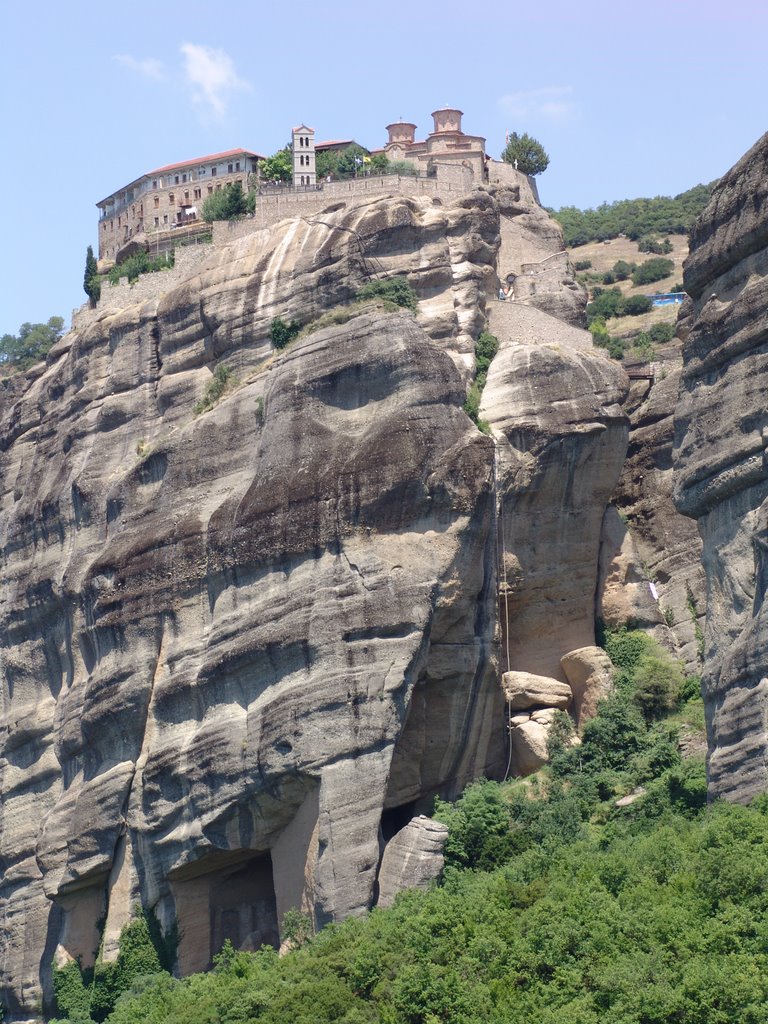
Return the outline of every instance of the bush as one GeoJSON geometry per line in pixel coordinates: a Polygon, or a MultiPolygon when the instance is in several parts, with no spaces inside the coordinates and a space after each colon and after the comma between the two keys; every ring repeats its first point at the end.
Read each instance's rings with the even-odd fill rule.
{"type": "Polygon", "coordinates": [[[574,266],[575,271],[582,271],[589,270],[592,266],[592,261],[588,259],[584,260],[579,260],[575,261],[574,266]]]}
{"type": "Polygon", "coordinates": [[[619,315],[631,316],[643,314],[650,311],[653,307],[653,302],[649,296],[641,295],[634,295],[626,297],[621,305],[619,315]]]}
{"type": "Polygon", "coordinates": [[[298,321],[294,320],[287,322],[283,321],[281,317],[274,317],[270,326],[270,338],[273,345],[276,349],[280,350],[286,347],[288,343],[296,337],[301,329],[301,325],[298,321]]]}
{"type": "Polygon", "coordinates": [[[144,273],[157,272],[169,269],[174,266],[174,256],[172,252],[165,253],[152,259],[147,251],[143,250],[133,254],[123,261],[114,265],[106,275],[109,282],[114,285],[118,284],[121,277],[127,277],[130,284],[144,273]]]}
{"type": "Polygon", "coordinates": [[[221,362],[216,367],[212,378],[207,385],[203,397],[195,405],[193,409],[194,416],[211,409],[218,401],[227,389],[235,381],[231,369],[221,362]]]}
{"type": "Polygon", "coordinates": [[[624,260],[618,260],[613,267],[613,273],[617,281],[627,280],[636,267],[636,264],[628,262],[624,260]]]}
{"type": "Polygon", "coordinates": [[[668,322],[660,322],[651,326],[648,331],[649,337],[654,344],[664,344],[670,342],[675,335],[676,329],[676,324],[668,322]]]}
{"type": "Polygon", "coordinates": [[[489,870],[507,860],[514,848],[510,831],[510,811],[501,794],[501,788],[498,783],[482,780],[469,786],[456,803],[452,804],[437,799],[433,816],[449,827],[449,837],[445,848],[446,866],[465,867],[489,870]]]}
{"type": "Polygon", "coordinates": [[[366,283],[357,293],[357,300],[367,300],[375,298],[381,298],[392,302],[401,307],[409,309],[415,313],[417,309],[417,295],[405,277],[401,276],[380,280],[373,280],[366,283]]]}
{"type": "Polygon", "coordinates": [[[647,252],[658,255],[665,255],[671,252],[673,247],[668,238],[661,241],[657,238],[647,236],[640,239],[637,244],[639,252],[647,252]]]}
{"type": "Polygon", "coordinates": [[[616,288],[605,290],[595,287],[592,300],[587,307],[587,317],[588,323],[598,317],[606,320],[620,315],[624,300],[620,289],[616,288]]]}
{"type": "Polygon", "coordinates": [[[674,270],[674,262],[665,258],[655,258],[644,262],[633,271],[631,276],[634,285],[638,286],[658,281],[668,277],[674,270]]]}

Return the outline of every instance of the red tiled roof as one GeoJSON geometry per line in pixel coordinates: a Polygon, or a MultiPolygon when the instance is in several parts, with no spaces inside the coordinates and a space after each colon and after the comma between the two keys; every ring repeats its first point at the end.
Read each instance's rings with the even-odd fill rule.
{"type": "Polygon", "coordinates": [[[340,140],[327,140],[315,143],[315,147],[316,151],[321,149],[333,146],[350,145],[354,143],[354,140],[350,139],[342,139],[340,140]]]}
{"type": "Polygon", "coordinates": [[[263,155],[250,151],[241,148],[208,155],[163,166],[152,171],[148,172],[146,176],[163,173],[184,167],[217,161],[244,154],[257,159],[266,159],[263,155]]]}

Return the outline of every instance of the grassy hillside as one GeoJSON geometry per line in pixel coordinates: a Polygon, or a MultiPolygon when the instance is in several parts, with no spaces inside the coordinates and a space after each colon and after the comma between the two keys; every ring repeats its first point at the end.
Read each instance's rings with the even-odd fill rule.
{"type": "MultiPolygon", "coordinates": [[[[251,955],[225,946],[211,973],[178,980],[159,970],[146,927],[142,946],[136,928],[122,943],[117,969],[126,988],[108,1018],[109,1024],[366,1024],[722,1024],[766,1024],[768,1015],[768,799],[759,799],[752,807],[706,806],[703,761],[680,758],[678,729],[701,730],[704,717],[696,679],[684,679],[678,666],[643,634],[620,631],[605,641],[618,670],[616,690],[574,746],[567,715],[560,718],[550,744],[551,765],[533,778],[505,783],[478,782],[454,805],[438,803],[436,814],[450,826],[443,882],[428,893],[401,894],[393,908],[327,928],[314,938],[298,913],[291,924],[297,948],[281,959],[271,948],[251,955]]],[[[102,1019],[107,1002],[86,987],[75,965],[57,976],[61,1008],[73,1023],[91,1020],[89,1007],[102,1019]]]]}

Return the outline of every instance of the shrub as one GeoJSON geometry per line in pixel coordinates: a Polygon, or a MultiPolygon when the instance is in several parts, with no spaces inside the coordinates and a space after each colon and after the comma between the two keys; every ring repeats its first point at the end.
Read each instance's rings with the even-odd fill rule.
{"type": "Polygon", "coordinates": [[[389,279],[368,281],[357,293],[357,299],[364,300],[375,298],[381,298],[392,302],[401,307],[409,309],[415,313],[417,309],[417,295],[405,277],[398,276],[389,279]]]}
{"type": "Polygon", "coordinates": [[[632,273],[632,280],[634,285],[638,286],[658,281],[669,276],[674,270],[674,264],[671,260],[661,257],[648,260],[639,265],[632,273]]]}
{"type": "Polygon", "coordinates": [[[510,811],[501,794],[501,788],[498,783],[482,780],[467,787],[460,799],[454,805],[437,799],[434,816],[449,827],[449,836],[445,849],[446,865],[488,870],[504,862],[512,852],[513,846],[510,830],[510,811]]]}
{"type": "Polygon", "coordinates": [[[601,317],[605,320],[621,315],[624,300],[620,289],[616,288],[605,290],[601,288],[595,288],[592,301],[587,305],[587,318],[589,323],[597,317],[601,317]]]}
{"type": "Polygon", "coordinates": [[[575,271],[583,271],[591,269],[592,265],[592,260],[586,259],[582,260],[575,261],[574,266],[575,271]]]}
{"type": "Polygon", "coordinates": [[[646,252],[658,255],[665,255],[672,251],[673,247],[668,238],[661,241],[657,238],[649,236],[645,236],[637,242],[639,252],[646,252]]]}
{"type": "Polygon", "coordinates": [[[651,326],[648,331],[651,341],[657,344],[664,344],[668,342],[675,336],[676,328],[675,324],[668,322],[660,322],[651,326]]]}
{"type": "Polygon", "coordinates": [[[165,253],[152,259],[147,251],[143,250],[133,254],[123,261],[112,266],[107,275],[107,279],[111,284],[116,285],[122,277],[127,277],[130,284],[136,280],[141,274],[166,270],[174,266],[174,256],[172,252],[165,253]]]}
{"type": "Polygon", "coordinates": [[[198,415],[212,408],[221,397],[230,385],[235,381],[231,369],[221,362],[216,367],[212,378],[207,385],[203,396],[196,404],[193,409],[194,415],[198,415]]]}
{"type": "Polygon", "coordinates": [[[603,273],[601,280],[603,284],[608,285],[614,284],[616,280],[616,277],[613,271],[607,271],[603,273]]]}
{"type": "Polygon", "coordinates": [[[625,298],[621,306],[620,315],[626,315],[631,316],[644,314],[652,309],[653,305],[651,298],[645,295],[632,295],[625,298]]]}
{"type": "Polygon", "coordinates": [[[279,350],[285,348],[288,343],[296,337],[301,329],[301,324],[295,320],[284,322],[280,316],[273,318],[270,327],[270,339],[275,348],[279,350]]]}
{"type": "Polygon", "coordinates": [[[636,264],[628,262],[624,260],[618,260],[613,267],[613,273],[617,281],[622,281],[628,279],[633,271],[636,267],[636,264]]]}

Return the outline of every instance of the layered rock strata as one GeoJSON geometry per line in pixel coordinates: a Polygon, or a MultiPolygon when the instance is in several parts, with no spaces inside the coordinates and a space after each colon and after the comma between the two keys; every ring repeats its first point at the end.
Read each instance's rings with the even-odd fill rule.
{"type": "Polygon", "coordinates": [[[62,341],[3,416],[0,435],[2,588],[0,604],[0,660],[3,677],[0,841],[3,993],[9,1019],[32,1020],[50,989],[50,962],[115,956],[120,932],[138,901],[153,909],[163,927],[180,926],[179,970],[203,969],[226,937],[242,948],[278,942],[282,913],[297,906],[321,923],[361,912],[410,877],[403,864],[419,845],[401,831],[434,793],[450,796],[479,774],[501,776],[509,764],[499,670],[529,671],[566,682],[559,658],[592,642],[600,524],[624,454],[627,427],[618,407],[627,384],[621,371],[585,347],[582,332],[564,347],[558,320],[540,311],[535,339],[502,332],[483,401],[494,439],[479,432],[462,410],[476,339],[497,286],[501,207],[493,189],[479,189],[450,206],[404,197],[338,205],[307,221],[289,221],[214,250],[190,277],[160,297],[102,315],[62,341]],[[406,273],[419,298],[419,317],[374,306],[343,308],[371,273],[406,273]],[[280,354],[269,343],[269,324],[276,315],[319,326],[280,354]],[[195,413],[221,363],[230,371],[228,390],[207,412],[195,413]],[[503,615],[496,584],[504,578],[503,615]]]}
{"type": "Polygon", "coordinates": [[[768,788],[768,451],[768,191],[768,138],[767,134],[717,184],[707,207],[692,231],[690,255],[685,264],[684,282],[690,301],[685,320],[684,362],[675,421],[675,501],[680,511],[696,519],[703,542],[703,563],[708,586],[703,685],[708,727],[710,796],[745,802],[768,788]]]}

